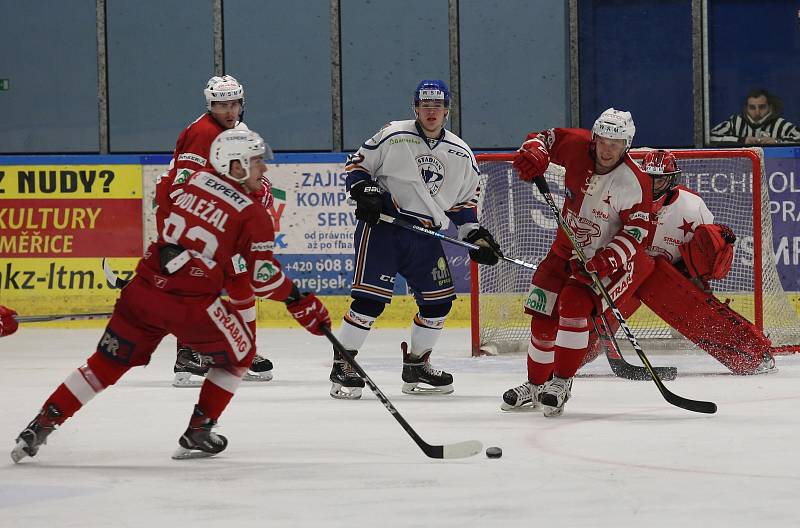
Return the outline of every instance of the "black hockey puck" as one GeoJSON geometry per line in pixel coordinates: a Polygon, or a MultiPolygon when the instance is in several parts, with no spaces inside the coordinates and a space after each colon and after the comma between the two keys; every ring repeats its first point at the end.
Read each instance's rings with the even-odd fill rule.
{"type": "Polygon", "coordinates": [[[486,456],[489,458],[500,458],[502,455],[502,449],[499,447],[488,447],[485,452],[486,456]]]}

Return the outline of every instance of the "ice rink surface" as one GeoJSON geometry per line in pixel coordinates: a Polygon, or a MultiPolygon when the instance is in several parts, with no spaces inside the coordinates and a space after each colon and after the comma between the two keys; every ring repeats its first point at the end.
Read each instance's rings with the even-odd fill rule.
{"type": "Polygon", "coordinates": [[[563,417],[546,419],[539,413],[503,413],[498,409],[503,391],[524,381],[524,355],[470,358],[467,330],[445,330],[432,363],[455,374],[455,394],[438,397],[402,395],[400,341],[408,336],[405,330],[374,330],[358,359],[362,366],[427,443],[438,444],[473,439],[504,448],[501,460],[483,456],[447,461],[427,459],[367,387],[360,401],[339,401],[328,397],[331,352],[326,340],[298,330],[259,330],[260,349],[275,362],[275,380],[265,383],[244,383],[221,420],[218,430],[229,438],[229,448],[216,458],[185,461],[170,460],[197,396],[197,389],[171,388],[174,340],[165,341],[148,367],[136,369],[91,402],[52,436],[36,457],[15,466],[8,456],[15,439],[54,388],[93,351],[102,330],[50,330],[27,327],[0,341],[1,444],[7,453],[0,463],[0,525],[4,527],[346,527],[513,527],[800,527],[800,356],[778,356],[776,373],[751,377],[734,377],[707,355],[650,354],[652,363],[677,365],[680,377],[667,385],[673,392],[689,398],[715,401],[720,408],[716,415],[695,414],[666,404],[651,381],[628,381],[613,377],[603,357],[581,371],[563,417]]]}

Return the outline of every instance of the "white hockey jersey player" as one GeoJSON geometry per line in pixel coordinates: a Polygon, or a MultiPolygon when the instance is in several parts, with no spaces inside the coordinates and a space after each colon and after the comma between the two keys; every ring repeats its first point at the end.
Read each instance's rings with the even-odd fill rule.
{"type": "Polygon", "coordinates": [[[371,179],[390,194],[393,207],[400,213],[418,220],[425,227],[447,228],[451,219],[459,225],[466,223],[477,224],[476,213],[479,171],[473,153],[466,143],[450,131],[443,128],[439,139],[429,140],[421,130],[416,120],[391,121],[371,138],[365,142],[357,152],[350,156],[346,169],[348,173],[348,188],[360,181],[371,179]]]}

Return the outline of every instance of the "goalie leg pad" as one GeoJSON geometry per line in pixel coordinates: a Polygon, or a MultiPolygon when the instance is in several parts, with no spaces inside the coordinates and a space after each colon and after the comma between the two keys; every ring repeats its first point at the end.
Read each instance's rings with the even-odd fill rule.
{"type": "Polygon", "coordinates": [[[711,294],[705,293],[664,259],[656,259],[656,270],[637,290],[637,297],[672,327],[736,374],[755,374],[765,358],[770,356],[771,341],[750,322],[711,294]]]}

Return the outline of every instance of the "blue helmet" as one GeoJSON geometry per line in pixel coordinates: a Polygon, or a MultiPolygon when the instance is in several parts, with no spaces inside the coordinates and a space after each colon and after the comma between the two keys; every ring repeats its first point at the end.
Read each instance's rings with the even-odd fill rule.
{"type": "Polygon", "coordinates": [[[414,93],[414,107],[419,106],[421,100],[442,100],[446,108],[449,108],[450,104],[450,93],[448,88],[444,81],[438,80],[422,80],[418,85],[414,93]]]}

